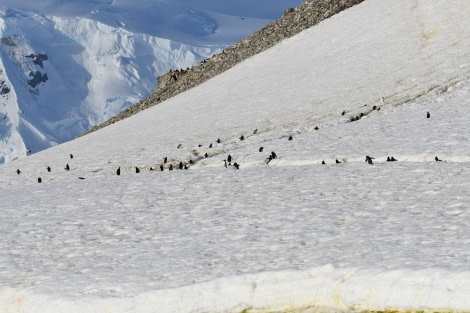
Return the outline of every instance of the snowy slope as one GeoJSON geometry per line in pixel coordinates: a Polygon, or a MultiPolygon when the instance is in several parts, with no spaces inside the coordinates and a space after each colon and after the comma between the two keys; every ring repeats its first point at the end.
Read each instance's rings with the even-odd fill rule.
{"type": "Polygon", "coordinates": [[[470,311],[469,179],[470,131],[467,111],[470,104],[468,2],[460,0],[449,6],[447,1],[369,0],[315,26],[203,84],[132,117],[91,134],[0,167],[2,206],[0,249],[0,312],[215,312],[418,311],[470,311]],[[222,166],[230,155],[240,168],[222,166]],[[373,166],[364,162],[366,154],[375,158],[373,166]],[[189,170],[177,170],[179,162],[189,165],[189,170]],[[267,164],[272,150],[278,156],[267,164]],[[392,155],[398,162],[386,162],[392,155]]]}
{"type": "MultiPolygon", "coordinates": [[[[198,9],[198,3],[187,4],[176,1],[150,1],[137,5],[132,1],[49,1],[1,1],[0,6],[0,34],[1,84],[8,87],[7,99],[3,103],[3,114],[7,114],[9,121],[1,133],[0,162],[7,162],[72,139],[115,115],[123,109],[150,95],[157,85],[156,78],[170,70],[189,67],[245,37],[268,23],[271,19],[252,17],[242,19],[237,15],[223,14],[211,11],[207,2],[200,3],[205,9],[198,9]]],[[[287,4],[278,3],[270,7],[280,15],[287,4]]]]}

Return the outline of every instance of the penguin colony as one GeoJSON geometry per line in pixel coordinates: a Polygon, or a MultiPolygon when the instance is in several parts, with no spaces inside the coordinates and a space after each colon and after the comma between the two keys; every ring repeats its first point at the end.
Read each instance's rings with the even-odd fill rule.
{"type": "MultiPolygon", "coordinates": [[[[199,157],[196,161],[191,158],[186,162],[180,161],[175,164],[170,163],[167,156],[163,158],[161,163],[157,164],[157,168],[161,171],[167,169],[171,171],[175,169],[186,170],[198,160],[212,157],[206,152],[203,157],[199,157]]],[[[223,166],[227,168],[241,169],[241,165],[237,162],[234,162],[234,158],[229,153],[225,159],[223,159],[223,166]]],[[[366,115],[375,110],[378,111],[381,107],[373,106],[372,110],[349,118],[350,122],[359,120],[366,115]]],[[[263,162],[267,165],[273,160],[278,158],[277,154],[272,150],[263,162]]],[[[367,155],[364,161],[370,165],[374,165],[375,158],[367,155]]],[[[385,162],[394,162],[398,161],[394,156],[387,156],[385,162]]],[[[64,168],[65,171],[70,171],[72,170],[71,166],[67,163],[64,168]]],[[[121,167],[116,168],[116,175],[121,176],[121,167]]],[[[242,134],[238,139],[243,142],[247,138],[242,134]]],[[[445,162],[437,156],[433,159],[437,162],[445,162]]],[[[138,167],[134,167],[135,173],[140,173],[141,169],[138,167]]],[[[51,166],[47,166],[46,169],[48,173],[52,172],[51,166]]],[[[342,162],[336,158],[335,163],[339,164],[347,162],[345,161],[342,162]]],[[[261,153],[264,151],[264,147],[259,147],[258,152],[261,153]]],[[[19,169],[15,170],[18,176],[23,172],[19,169]]],[[[255,136],[258,132],[258,129],[256,129],[251,133],[255,136]]],[[[287,137],[289,141],[293,141],[293,136],[291,135],[287,137]]],[[[426,118],[430,119],[430,113],[426,111],[426,118]]],[[[213,148],[213,142],[208,145],[209,150],[213,148]]],[[[42,183],[42,178],[38,177],[36,182],[42,183]]],[[[216,143],[219,144],[222,142],[220,138],[217,138],[216,143]]],[[[74,158],[73,154],[69,154],[69,158],[72,160],[74,158]]],[[[181,149],[183,144],[179,144],[176,149],[181,149]]],[[[347,111],[342,111],[341,116],[345,115],[347,111]]],[[[77,179],[83,180],[86,178],[81,176],[77,179]]],[[[322,159],[321,164],[328,164],[322,159]]],[[[203,144],[198,144],[198,147],[203,147],[203,144]]],[[[319,130],[318,125],[313,129],[319,130]]],[[[153,171],[154,167],[150,167],[149,170],[153,171]]]]}

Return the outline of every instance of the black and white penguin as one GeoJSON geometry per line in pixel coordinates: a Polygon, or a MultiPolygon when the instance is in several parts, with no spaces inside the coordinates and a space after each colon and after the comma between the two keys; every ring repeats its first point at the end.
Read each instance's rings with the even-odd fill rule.
{"type": "Polygon", "coordinates": [[[47,168],[48,173],[49,172],[51,172],[51,167],[49,165],[47,168]]]}
{"type": "Polygon", "coordinates": [[[430,114],[431,113],[427,112],[427,118],[430,118],[430,114]]]}
{"type": "Polygon", "coordinates": [[[140,173],[140,169],[137,167],[135,167],[135,171],[136,173],[140,173]]]}
{"type": "Polygon", "coordinates": [[[259,152],[263,152],[263,149],[265,148],[261,147],[259,148],[259,152]]]}
{"type": "Polygon", "coordinates": [[[244,135],[241,135],[239,139],[242,141],[245,139],[244,135]]]}
{"type": "Polygon", "coordinates": [[[288,139],[289,141],[293,140],[293,137],[291,136],[290,135],[288,139]]]}
{"type": "Polygon", "coordinates": [[[38,183],[42,183],[42,181],[41,177],[38,177],[38,183]]]}
{"type": "Polygon", "coordinates": [[[119,177],[120,173],[120,168],[119,166],[116,172],[116,176],[117,174],[119,177]]]}
{"type": "Polygon", "coordinates": [[[65,170],[69,171],[70,169],[70,168],[69,164],[66,164],[65,170]]]}
{"type": "Polygon", "coordinates": [[[230,163],[232,160],[232,156],[229,154],[227,158],[227,161],[230,163]]]}
{"type": "Polygon", "coordinates": [[[373,163],[372,159],[374,159],[373,157],[367,156],[365,158],[365,163],[366,161],[369,165],[373,165],[373,163]]]}
{"type": "Polygon", "coordinates": [[[324,165],[326,164],[324,160],[323,159],[321,164],[324,165]]]}
{"type": "Polygon", "coordinates": [[[235,162],[233,165],[236,169],[239,169],[239,164],[235,162]]]}
{"type": "Polygon", "coordinates": [[[73,154],[70,154],[70,159],[73,159],[73,154]]]}
{"type": "Polygon", "coordinates": [[[337,163],[335,164],[337,164],[341,163],[337,158],[335,162],[337,163]]]}
{"type": "Polygon", "coordinates": [[[17,169],[16,173],[19,175],[21,172],[21,170],[19,169],[17,169]]]}
{"type": "Polygon", "coordinates": [[[173,166],[174,165],[170,164],[169,169],[171,172],[173,170],[173,166]]]}
{"type": "Polygon", "coordinates": [[[182,170],[183,168],[183,162],[180,162],[179,165],[179,169],[182,170]]]}
{"type": "Polygon", "coordinates": [[[163,165],[160,165],[160,171],[164,171],[164,169],[163,165]]]}

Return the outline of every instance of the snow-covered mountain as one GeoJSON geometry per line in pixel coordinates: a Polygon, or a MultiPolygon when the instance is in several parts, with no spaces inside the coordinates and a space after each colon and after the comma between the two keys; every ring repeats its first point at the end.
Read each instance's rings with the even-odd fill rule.
{"type": "Polygon", "coordinates": [[[470,111],[470,3],[466,0],[398,0],[367,0],[241,63],[213,79],[135,115],[90,134],[0,166],[0,313],[117,313],[362,312],[469,312],[470,268],[470,111]]]}
{"type": "Polygon", "coordinates": [[[7,162],[72,139],[149,95],[157,85],[156,77],[170,70],[189,67],[247,36],[281,14],[288,5],[294,6],[302,1],[269,1],[245,2],[243,6],[234,6],[235,1],[223,1],[224,5],[214,1],[192,1],[158,0],[139,3],[127,0],[47,1],[8,0],[0,2],[0,94],[2,103],[0,109],[0,163],[7,162]]]}

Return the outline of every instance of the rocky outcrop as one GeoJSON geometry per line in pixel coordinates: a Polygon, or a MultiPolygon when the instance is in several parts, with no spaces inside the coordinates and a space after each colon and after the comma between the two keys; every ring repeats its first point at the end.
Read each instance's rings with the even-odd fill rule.
{"type": "Polygon", "coordinates": [[[185,70],[181,69],[176,71],[170,70],[170,72],[158,77],[157,80],[158,84],[158,88],[163,88],[168,86],[176,82],[183,76],[189,72],[190,68],[188,68],[185,70]]]}
{"type": "Polygon", "coordinates": [[[32,59],[34,64],[39,65],[42,69],[43,67],[43,61],[47,61],[48,59],[48,58],[47,54],[31,54],[26,56],[27,58],[31,58],[32,59]]]}
{"type": "Polygon", "coordinates": [[[136,104],[124,110],[116,116],[100,125],[93,127],[88,133],[106,126],[133,115],[141,111],[200,84],[209,79],[231,68],[240,62],[275,45],[284,39],[291,37],[304,30],[352,6],[360,3],[365,0],[310,0],[303,3],[298,7],[285,10],[284,15],[279,19],[271,23],[240,42],[205,61],[199,63],[187,72],[176,79],[172,79],[170,73],[164,75],[165,78],[159,78],[159,85],[160,81],[165,82],[157,88],[152,95],[136,104]]]}

